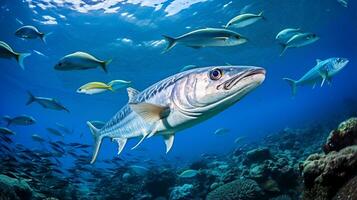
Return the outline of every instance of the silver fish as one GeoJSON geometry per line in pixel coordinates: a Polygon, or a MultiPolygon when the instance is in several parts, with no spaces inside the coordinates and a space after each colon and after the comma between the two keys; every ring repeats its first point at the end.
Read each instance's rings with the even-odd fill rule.
{"type": "Polygon", "coordinates": [[[276,40],[277,40],[282,43],[285,43],[291,39],[292,37],[293,36],[299,33],[301,33],[301,31],[298,27],[297,29],[293,28],[287,28],[279,32],[276,36],[276,40]]]}
{"type": "Polygon", "coordinates": [[[87,121],[87,123],[95,140],[93,156],[91,162],[92,163],[96,160],[103,138],[110,138],[118,143],[118,155],[122,151],[128,139],[141,137],[141,140],[133,148],[135,148],[146,138],[153,136],[163,136],[166,146],[166,153],[170,150],[173,144],[175,133],[183,130],[210,118],[231,106],[262,83],[265,78],[265,71],[263,68],[246,66],[219,66],[217,67],[207,67],[194,69],[176,74],[165,79],[153,85],[141,92],[132,88],[127,88],[129,97],[129,102],[108,122],[100,130],[87,121]]]}
{"type": "Polygon", "coordinates": [[[47,131],[52,134],[57,136],[64,137],[64,136],[61,132],[56,129],[52,128],[46,128],[47,131]]]}
{"type": "Polygon", "coordinates": [[[33,140],[38,142],[41,143],[45,141],[45,139],[43,139],[40,135],[34,134],[31,136],[33,140]]]}
{"type": "Polygon", "coordinates": [[[340,71],[348,64],[349,60],[345,58],[338,58],[334,57],[321,61],[322,60],[317,60],[317,64],[302,77],[298,80],[293,80],[288,78],[284,78],[282,79],[288,82],[288,83],[291,87],[292,91],[292,95],[295,96],[297,87],[299,86],[308,85],[313,85],[314,88],[316,84],[321,81],[321,87],[323,86],[324,82],[331,82],[332,77],[338,73],[340,71]]]}
{"type": "Polygon", "coordinates": [[[23,26],[16,30],[15,35],[18,37],[26,39],[33,39],[40,38],[45,44],[46,42],[46,36],[50,35],[39,31],[36,27],[28,25],[27,26],[23,26]]]}
{"type": "Polygon", "coordinates": [[[220,128],[216,130],[215,130],[214,134],[217,135],[224,135],[228,133],[229,131],[229,129],[225,128],[220,128]]]}
{"type": "Polygon", "coordinates": [[[348,0],[337,0],[338,3],[342,6],[346,8],[348,7],[348,0]]]}
{"type": "Polygon", "coordinates": [[[93,69],[99,67],[101,67],[106,73],[108,72],[107,67],[111,62],[113,60],[104,61],[100,60],[89,54],[85,52],[77,52],[70,54],[63,57],[60,60],[54,67],[54,69],[62,71],[79,70],[93,69]]]}
{"type": "Polygon", "coordinates": [[[31,53],[18,53],[13,50],[8,44],[2,41],[0,41],[0,58],[11,59],[13,59],[12,58],[16,60],[22,69],[24,69],[24,63],[23,65],[24,58],[25,58],[31,55],[31,53]]]}
{"type": "Polygon", "coordinates": [[[8,116],[4,116],[3,119],[7,124],[7,127],[11,125],[24,125],[22,126],[32,125],[36,123],[36,121],[33,117],[26,115],[19,115],[21,116],[17,116],[12,118],[8,116]]]}
{"type": "Polygon", "coordinates": [[[225,29],[213,28],[204,28],[206,29],[201,29],[190,32],[176,38],[171,37],[163,35],[163,36],[168,43],[168,47],[163,51],[166,52],[173,48],[177,44],[182,44],[189,47],[196,48],[208,47],[229,46],[234,46],[242,44],[248,40],[236,32],[229,30],[225,29]]]}
{"type": "Polygon", "coordinates": [[[1,134],[10,135],[15,135],[17,134],[13,131],[9,129],[4,127],[0,127],[0,132],[1,134]]]}
{"type": "Polygon", "coordinates": [[[33,103],[34,102],[36,102],[42,106],[43,108],[55,110],[63,110],[69,112],[71,112],[70,111],[55,99],[51,98],[43,97],[38,97],[34,96],[31,92],[28,91],[29,98],[26,104],[27,105],[29,105],[33,103]]]}
{"type": "Polygon", "coordinates": [[[247,13],[239,15],[233,18],[226,24],[225,28],[231,27],[238,28],[242,28],[252,24],[256,22],[261,19],[264,19],[263,12],[260,12],[258,15],[250,13],[247,13]]]}
{"type": "Polygon", "coordinates": [[[298,33],[289,39],[285,44],[281,44],[283,48],[280,55],[281,57],[287,49],[290,48],[296,48],[305,46],[313,43],[317,41],[319,38],[316,34],[312,33],[298,33]]]}

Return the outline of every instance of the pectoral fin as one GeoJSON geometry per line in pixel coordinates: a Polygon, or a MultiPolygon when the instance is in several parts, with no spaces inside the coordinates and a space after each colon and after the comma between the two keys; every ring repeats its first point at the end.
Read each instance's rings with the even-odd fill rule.
{"type": "Polygon", "coordinates": [[[152,123],[159,121],[159,120],[167,117],[170,111],[169,107],[166,107],[149,103],[140,103],[136,104],[134,103],[130,103],[129,105],[131,109],[144,119],[145,122],[152,123]]]}
{"type": "Polygon", "coordinates": [[[166,146],[166,153],[168,153],[172,147],[174,140],[174,134],[169,134],[171,135],[163,135],[165,144],[166,146]]]}
{"type": "Polygon", "coordinates": [[[322,77],[321,88],[326,80],[328,81],[329,77],[328,79],[328,71],[326,70],[321,70],[320,72],[320,76],[322,77]]]}

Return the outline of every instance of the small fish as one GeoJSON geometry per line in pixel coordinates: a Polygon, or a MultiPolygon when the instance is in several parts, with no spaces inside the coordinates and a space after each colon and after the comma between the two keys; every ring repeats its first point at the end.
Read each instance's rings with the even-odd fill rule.
{"type": "Polygon", "coordinates": [[[51,33],[47,34],[43,33],[39,31],[36,27],[28,25],[27,26],[23,26],[16,30],[15,35],[18,37],[26,39],[33,39],[40,38],[45,44],[46,42],[46,37],[51,33]]]}
{"type": "Polygon", "coordinates": [[[107,74],[107,67],[111,62],[113,60],[104,61],[100,60],[89,54],[85,52],[76,52],[71,54],[67,55],[60,59],[60,60],[54,67],[54,69],[61,71],[81,70],[92,69],[97,68],[99,65],[107,74]]]}
{"type": "Polygon", "coordinates": [[[199,67],[195,65],[186,65],[188,66],[184,66],[180,71],[181,72],[186,71],[197,68],[199,67]]]}
{"type": "Polygon", "coordinates": [[[29,98],[26,104],[27,105],[29,105],[33,103],[34,102],[36,102],[42,106],[43,108],[55,110],[63,110],[68,112],[69,113],[70,111],[55,99],[51,98],[43,97],[37,97],[35,96],[30,92],[28,90],[29,98]]]}
{"type": "Polygon", "coordinates": [[[9,59],[14,58],[23,70],[24,68],[24,63],[23,65],[24,58],[25,58],[31,55],[31,53],[18,53],[13,50],[8,44],[2,41],[0,41],[0,58],[9,59]]]}
{"type": "Polygon", "coordinates": [[[63,137],[64,135],[59,131],[53,128],[46,128],[47,131],[52,134],[58,136],[63,137]]]}
{"type": "Polygon", "coordinates": [[[19,115],[21,116],[14,117],[12,118],[8,116],[4,116],[3,118],[6,123],[7,123],[7,127],[11,125],[24,125],[22,126],[32,125],[36,123],[36,121],[33,117],[25,115],[19,115]]]}
{"type": "Polygon", "coordinates": [[[181,178],[190,178],[195,177],[198,173],[198,171],[196,170],[189,169],[184,171],[178,176],[181,178]]]}
{"type": "Polygon", "coordinates": [[[313,43],[317,41],[319,38],[316,34],[312,33],[298,33],[290,38],[286,43],[282,44],[283,49],[281,52],[280,56],[282,56],[287,49],[290,48],[296,48],[305,46],[313,43]]]}
{"type": "Polygon", "coordinates": [[[33,140],[38,142],[41,143],[45,141],[45,139],[43,139],[40,135],[34,134],[31,136],[33,140]]]}
{"type": "Polygon", "coordinates": [[[48,56],[47,56],[41,52],[36,50],[33,50],[35,53],[41,56],[48,58],[48,56]]]}
{"type": "Polygon", "coordinates": [[[146,174],[149,170],[148,168],[141,166],[136,165],[132,165],[128,167],[130,168],[129,169],[139,175],[143,175],[142,176],[146,174]]]}
{"type": "Polygon", "coordinates": [[[80,87],[77,91],[77,93],[92,94],[96,94],[104,92],[109,90],[110,91],[115,91],[121,88],[123,88],[128,86],[132,83],[130,81],[118,80],[114,80],[110,82],[106,84],[107,83],[97,82],[91,82],[84,85],[80,87]]]}
{"type": "Polygon", "coordinates": [[[63,125],[64,124],[56,123],[56,126],[64,132],[68,134],[72,134],[73,132],[73,130],[71,130],[63,125]]]}
{"type": "Polygon", "coordinates": [[[163,53],[167,52],[171,49],[177,44],[182,44],[186,46],[191,47],[196,49],[204,47],[208,47],[229,46],[234,46],[242,44],[247,42],[247,39],[235,32],[230,30],[225,29],[213,28],[204,28],[206,29],[201,29],[190,32],[176,38],[171,37],[163,35],[163,36],[168,43],[168,45],[163,53]]]}
{"type": "Polygon", "coordinates": [[[293,28],[287,28],[279,32],[276,36],[276,40],[278,40],[280,41],[278,42],[285,43],[291,39],[291,37],[299,33],[301,33],[301,31],[298,27],[297,29],[293,28]]]}
{"type": "Polygon", "coordinates": [[[7,135],[16,135],[16,133],[9,129],[4,127],[0,127],[0,133],[7,135]]]}
{"type": "Polygon", "coordinates": [[[341,58],[333,57],[335,58],[330,58],[322,61],[320,60],[315,61],[317,62],[316,66],[314,67],[306,73],[303,77],[296,81],[288,78],[283,78],[291,87],[292,91],[292,95],[295,96],[297,86],[300,86],[312,84],[314,88],[316,84],[320,81],[321,81],[321,87],[323,86],[324,82],[331,82],[333,76],[337,74],[340,71],[348,64],[349,60],[345,58],[341,58]]]}
{"type": "Polygon", "coordinates": [[[252,24],[256,22],[261,19],[265,19],[263,15],[263,12],[260,12],[258,15],[250,13],[247,13],[239,15],[233,18],[226,24],[225,28],[231,27],[238,28],[242,28],[252,24]]]}
{"type": "Polygon", "coordinates": [[[213,133],[216,135],[224,135],[229,132],[229,129],[224,128],[220,128],[218,129],[213,133]]]}
{"type": "Polygon", "coordinates": [[[241,141],[245,139],[245,137],[244,137],[240,136],[242,137],[237,137],[234,141],[235,144],[237,144],[241,142],[241,141]]]}
{"type": "Polygon", "coordinates": [[[342,6],[346,8],[348,7],[348,0],[337,0],[338,3],[342,6]]]}

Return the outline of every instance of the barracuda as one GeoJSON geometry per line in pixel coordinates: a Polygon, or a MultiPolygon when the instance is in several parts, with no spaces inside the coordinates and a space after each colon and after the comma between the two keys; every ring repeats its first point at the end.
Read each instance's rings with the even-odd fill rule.
{"type": "Polygon", "coordinates": [[[235,103],[263,82],[265,78],[265,71],[263,68],[248,66],[219,66],[217,67],[210,67],[198,68],[182,72],[167,78],[153,85],[141,92],[132,88],[128,88],[129,102],[110,120],[100,129],[87,122],[95,141],[94,147],[94,151],[91,163],[95,162],[102,142],[103,138],[109,138],[118,143],[118,155],[122,151],[128,139],[141,137],[141,140],[132,149],[136,148],[145,139],[154,136],[162,136],[166,145],[166,153],[171,149],[174,139],[175,133],[195,125],[219,113],[235,103]]]}

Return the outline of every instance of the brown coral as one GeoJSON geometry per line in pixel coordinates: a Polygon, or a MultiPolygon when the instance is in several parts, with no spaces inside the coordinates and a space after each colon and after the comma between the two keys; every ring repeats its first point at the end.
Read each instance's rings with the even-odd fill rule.
{"type": "Polygon", "coordinates": [[[328,138],[326,143],[323,147],[323,152],[328,153],[332,151],[338,151],[348,146],[355,145],[357,144],[357,118],[351,118],[341,123],[337,129],[332,131],[331,132],[328,138]]]}
{"type": "Polygon", "coordinates": [[[303,165],[303,175],[305,186],[305,190],[304,199],[330,199],[334,196],[337,191],[349,178],[354,176],[357,172],[357,144],[343,149],[338,152],[332,152],[326,155],[320,154],[314,154],[310,156],[306,160],[303,165]]]}

